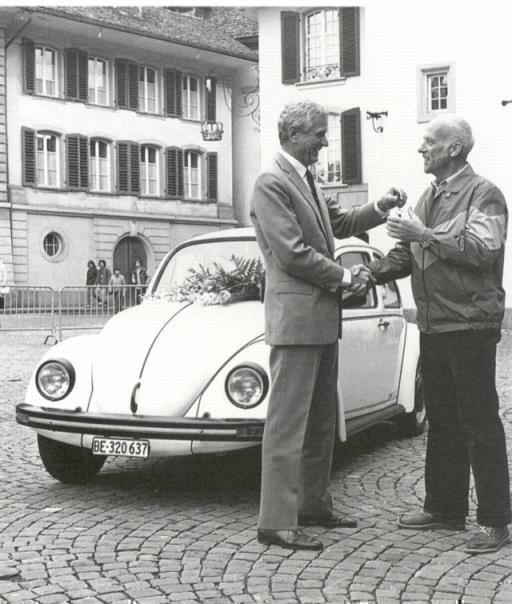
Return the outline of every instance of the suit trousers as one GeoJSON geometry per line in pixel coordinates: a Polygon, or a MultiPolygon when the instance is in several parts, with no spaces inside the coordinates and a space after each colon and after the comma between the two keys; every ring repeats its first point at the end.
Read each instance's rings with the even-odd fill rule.
{"type": "Polygon", "coordinates": [[[495,384],[496,345],[500,337],[498,330],[483,329],[458,331],[436,334],[420,334],[420,350],[426,409],[429,423],[425,471],[426,496],[424,506],[425,511],[441,514],[447,517],[464,518],[468,513],[468,503],[471,469],[473,474],[478,505],[477,510],[477,522],[483,526],[502,527],[511,521],[509,486],[509,474],[504,430],[499,414],[499,402],[495,384]]]}
{"type": "Polygon", "coordinates": [[[275,530],[297,529],[298,514],[322,514],[332,511],[332,501],[328,489],[336,428],[337,400],[338,342],[326,345],[304,345],[272,346],[270,356],[270,367],[272,387],[263,437],[262,458],[262,477],[259,528],[275,530]]]}

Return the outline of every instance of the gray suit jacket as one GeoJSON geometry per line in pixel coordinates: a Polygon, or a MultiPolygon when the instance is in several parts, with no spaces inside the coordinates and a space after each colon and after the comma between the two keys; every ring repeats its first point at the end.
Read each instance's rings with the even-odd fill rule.
{"type": "Polygon", "coordinates": [[[266,273],[265,308],[266,342],[272,345],[313,345],[334,343],[340,332],[341,311],[338,291],[343,279],[343,267],[334,261],[334,244],[333,235],[340,238],[358,234],[382,223],[382,218],[375,210],[372,203],[349,210],[342,209],[335,201],[326,201],[318,187],[319,207],[307,185],[297,172],[283,156],[277,153],[270,169],[262,173],[256,181],[251,206],[251,215],[256,231],[256,236],[264,258],[266,273]]]}

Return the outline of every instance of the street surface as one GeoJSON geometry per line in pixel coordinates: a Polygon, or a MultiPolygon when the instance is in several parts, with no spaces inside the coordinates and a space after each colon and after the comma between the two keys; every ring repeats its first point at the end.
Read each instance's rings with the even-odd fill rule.
{"type": "MultiPolygon", "coordinates": [[[[23,399],[26,382],[44,349],[44,334],[0,333],[0,427],[2,444],[0,470],[0,602],[54,604],[69,602],[80,604],[120,602],[128,603],[235,604],[275,602],[313,604],[326,602],[396,604],[400,602],[423,603],[503,604],[512,602],[512,544],[491,555],[471,556],[462,551],[468,532],[435,531],[419,532],[398,529],[395,517],[408,508],[420,508],[423,497],[423,458],[426,438],[399,439],[393,425],[386,424],[357,437],[337,451],[333,471],[332,490],[338,509],[359,519],[358,529],[308,529],[327,545],[322,552],[294,552],[258,544],[255,538],[259,495],[259,458],[257,450],[228,456],[149,461],[108,461],[93,485],[66,486],[49,477],[38,458],[35,433],[14,423],[14,406],[23,399]]],[[[512,331],[507,331],[499,348],[498,383],[503,417],[508,437],[509,459],[512,459],[512,331]]],[[[475,505],[472,501],[469,529],[475,527],[475,505]]]]}

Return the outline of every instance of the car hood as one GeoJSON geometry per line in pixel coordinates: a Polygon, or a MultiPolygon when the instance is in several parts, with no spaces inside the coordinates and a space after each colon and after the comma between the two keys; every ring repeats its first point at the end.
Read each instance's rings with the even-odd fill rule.
{"type": "Polygon", "coordinates": [[[263,305],[258,302],[243,302],[226,305],[207,306],[168,302],[164,300],[149,300],[141,305],[118,314],[109,321],[98,338],[98,349],[93,362],[93,391],[89,409],[94,412],[181,416],[186,412],[223,364],[236,352],[263,333],[263,305]]]}

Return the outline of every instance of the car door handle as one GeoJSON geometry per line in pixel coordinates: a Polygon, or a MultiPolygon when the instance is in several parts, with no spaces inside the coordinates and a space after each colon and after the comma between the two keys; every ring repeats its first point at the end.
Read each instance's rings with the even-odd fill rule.
{"type": "Polygon", "coordinates": [[[380,319],[378,323],[379,330],[380,329],[385,329],[390,325],[390,321],[384,320],[385,319],[380,319]]]}

